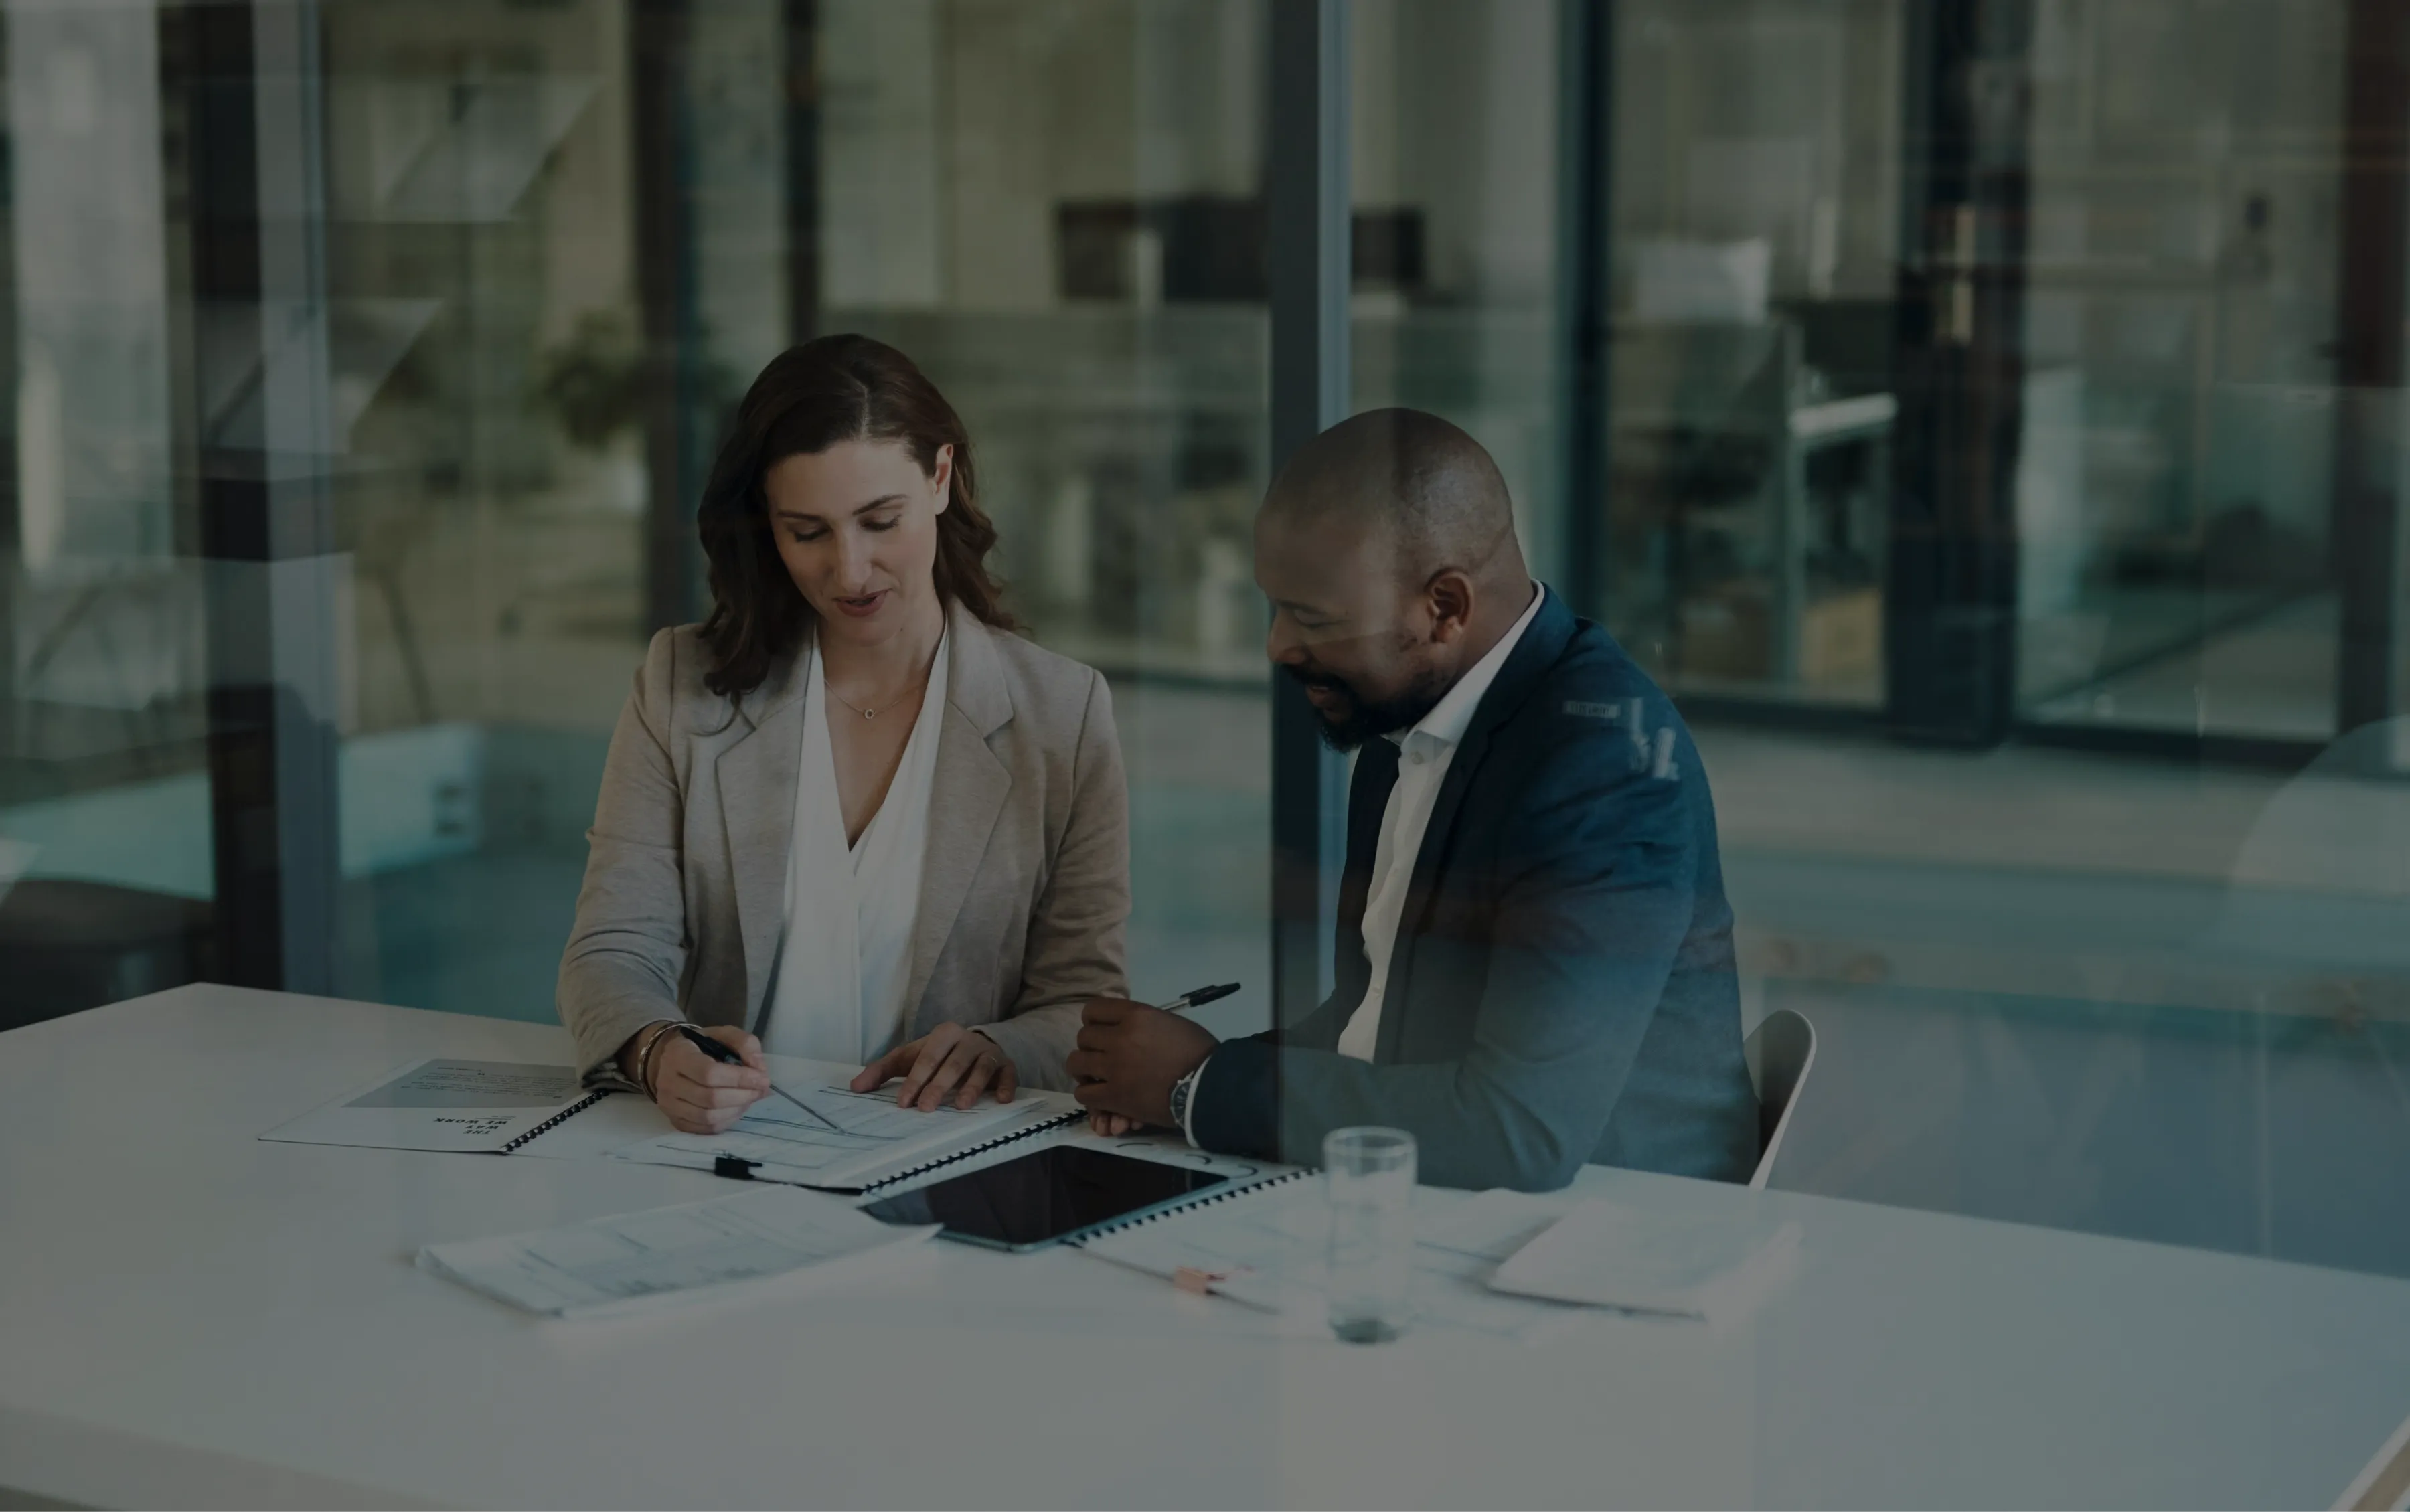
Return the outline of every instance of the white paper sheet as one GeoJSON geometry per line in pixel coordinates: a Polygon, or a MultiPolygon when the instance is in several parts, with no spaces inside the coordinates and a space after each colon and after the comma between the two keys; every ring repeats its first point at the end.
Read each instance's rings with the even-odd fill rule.
{"type": "Polygon", "coordinates": [[[1799,1224],[1769,1221],[1753,1212],[1669,1213],[1646,1211],[1598,1199],[1582,1204],[1500,1264],[1488,1284],[1493,1289],[1559,1301],[1696,1317],[1721,1325],[1752,1310],[1787,1273],[1800,1244],[1799,1224]]]}
{"type": "Polygon", "coordinates": [[[1417,1238],[1421,1243],[1494,1263],[1503,1261],[1573,1209],[1576,1201],[1561,1193],[1532,1194],[1499,1187],[1470,1194],[1444,1194],[1445,1200],[1427,1200],[1417,1208],[1417,1238]]]}
{"type": "Polygon", "coordinates": [[[1065,1095],[1023,1090],[1011,1103],[981,1102],[965,1111],[947,1106],[929,1112],[896,1107],[893,1088],[860,1094],[820,1081],[779,1078],[777,1083],[828,1121],[824,1124],[778,1096],[753,1104],[734,1127],[720,1135],[665,1134],[614,1151],[616,1158],[709,1170],[722,1155],[757,1162],[753,1179],[842,1190],[857,1190],[928,1162],[1080,1113],[1078,1102],[1065,1095]]]}
{"type": "Polygon", "coordinates": [[[616,1316],[811,1269],[825,1279],[885,1262],[885,1252],[925,1240],[936,1226],[896,1227],[872,1219],[838,1199],[770,1185],[701,1202],[619,1215],[556,1228],[423,1247],[416,1258],[419,1268],[529,1311],[560,1318],[616,1316]]]}

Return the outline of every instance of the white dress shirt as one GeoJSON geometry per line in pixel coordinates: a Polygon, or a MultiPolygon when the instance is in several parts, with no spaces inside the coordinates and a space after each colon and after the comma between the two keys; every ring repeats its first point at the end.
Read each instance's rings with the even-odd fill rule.
{"type": "Polygon", "coordinates": [[[1339,1038],[1338,1053],[1369,1061],[1373,1055],[1397,934],[1414,870],[1441,785],[1477,707],[1543,603],[1546,589],[1536,587],[1531,603],[1507,633],[1476,662],[1420,720],[1404,732],[1385,736],[1400,747],[1399,777],[1384,809],[1361,928],[1369,975],[1366,993],[1339,1038]]]}
{"type": "MultiPolygon", "coordinates": [[[[1384,736],[1401,748],[1399,774],[1384,810],[1362,926],[1364,952],[1370,970],[1367,990],[1338,1040],[1338,1053],[1370,1061],[1374,1052],[1390,963],[1411,879],[1437,796],[1454,755],[1480,703],[1545,602],[1546,586],[1534,584],[1532,601],[1514,625],[1419,721],[1403,733],[1384,736]]],[[[1183,1130],[1194,1144],[1190,1125],[1206,1067],[1199,1066],[1198,1082],[1191,1086],[1183,1130]]]]}
{"type": "Polygon", "coordinates": [[[941,638],[910,735],[879,809],[856,841],[848,846],[835,769],[823,668],[816,644],[810,652],[786,892],[786,913],[762,1038],[768,1053],[864,1065],[901,1042],[908,1025],[908,990],[936,756],[947,693],[948,657],[941,638]]]}

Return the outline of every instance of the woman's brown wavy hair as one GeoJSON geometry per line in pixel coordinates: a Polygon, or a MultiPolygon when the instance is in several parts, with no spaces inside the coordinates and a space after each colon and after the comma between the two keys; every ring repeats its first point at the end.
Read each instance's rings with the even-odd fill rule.
{"type": "Polygon", "coordinates": [[[766,471],[788,457],[819,453],[846,441],[901,442],[926,474],[934,472],[938,448],[953,446],[950,503],[938,517],[934,579],[942,603],[961,604],[984,623],[1008,631],[1016,627],[1001,602],[1001,586],[984,565],[998,535],[977,503],[976,473],[968,435],[956,412],[910,359],[884,343],[859,334],[824,336],[788,350],[769,363],[746,393],[708,477],[697,516],[714,604],[699,633],[713,662],[704,683],[715,693],[738,699],[762,682],[777,661],[798,650],[814,614],[777,553],[762,485],[766,471]]]}

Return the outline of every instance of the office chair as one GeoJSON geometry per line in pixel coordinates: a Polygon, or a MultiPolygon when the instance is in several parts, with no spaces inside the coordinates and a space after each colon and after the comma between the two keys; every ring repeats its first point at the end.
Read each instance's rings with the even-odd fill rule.
{"type": "Polygon", "coordinates": [[[1816,1038],[1812,1024],[1802,1014],[1787,1008],[1771,1011],[1744,1040],[1745,1060],[1758,1098],[1761,1155],[1749,1184],[1751,1188],[1765,1188],[1815,1058],[1816,1038]]]}

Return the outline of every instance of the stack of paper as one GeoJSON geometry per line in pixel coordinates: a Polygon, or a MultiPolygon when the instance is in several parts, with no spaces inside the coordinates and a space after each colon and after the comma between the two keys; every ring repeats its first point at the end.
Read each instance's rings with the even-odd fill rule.
{"type": "Polygon", "coordinates": [[[647,1309],[669,1298],[704,1295],[744,1283],[811,1269],[820,1277],[861,1272],[885,1263],[893,1249],[923,1241],[936,1226],[895,1227],[872,1219],[838,1199],[781,1185],[762,1185],[733,1196],[515,1235],[427,1246],[417,1254],[419,1267],[508,1303],[555,1317],[591,1317],[647,1309]]]}
{"type": "Polygon", "coordinates": [[[1696,1317],[1719,1324],[1747,1314],[1788,1273],[1799,1249],[1800,1228],[1796,1222],[1772,1224],[1754,1212],[1698,1213],[1644,1211],[1600,1199],[1583,1203],[1506,1258],[1487,1283],[1494,1290],[1559,1301],[1696,1317]]]}

